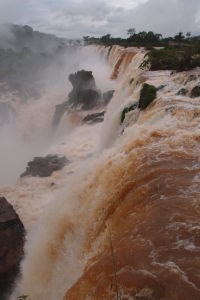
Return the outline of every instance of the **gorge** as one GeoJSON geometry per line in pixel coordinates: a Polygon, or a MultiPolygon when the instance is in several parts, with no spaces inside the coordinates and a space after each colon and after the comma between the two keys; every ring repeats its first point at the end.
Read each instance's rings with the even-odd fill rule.
{"type": "Polygon", "coordinates": [[[83,69],[93,72],[97,86],[102,92],[115,91],[108,104],[99,99],[100,105],[84,110],[80,109],[66,110],[59,120],[53,138],[45,132],[51,124],[56,105],[63,103],[63,93],[51,95],[51,100],[46,96],[30,105],[20,106],[20,118],[25,112],[26,118],[23,134],[29,130],[35,134],[42,129],[49,141],[36,153],[64,156],[71,162],[45,178],[26,176],[19,179],[13,187],[1,187],[0,192],[13,206],[23,223],[26,231],[25,255],[21,265],[21,272],[9,300],[15,300],[21,295],[27,295],[32,300],[120,299],[163,300],[189,299],[198,300],[200,296],[200,227],[199,223],[200,213],[199,185],[200,171],[199,159],[200,153],[200,96],[194,92],[200,85],[200,68],[182,72],[173,72],[169,70],[150,71],[146,68],[141,67],[147,51],[143,48],[125,48],[118,46],[107,47],[103,46],[79,46],[77,58],[69,72],[76,72],[83,69]],[[156,88],[155,96],[144,109],[137,104],[141,97],[141,92],[145,84],[156,88]],[[82,122],[89,115],[99,113],[102,119],[91,124],[82,122]],[[27,116],[35,116],[32,126],[28,128],[27,116]],[[39,118],[43,122],[37,127],[39,118]],[[33,113],[37,107],[38,115],[33,113]],[[105,111],[104,121],[101,114],[105,111]],[[128,108],[123,117],[124,108],[128,108]]]}

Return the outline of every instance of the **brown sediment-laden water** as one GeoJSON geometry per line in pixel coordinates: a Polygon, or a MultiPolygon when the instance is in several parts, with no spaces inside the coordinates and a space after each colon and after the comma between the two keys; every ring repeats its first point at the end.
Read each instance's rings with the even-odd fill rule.
{"type": "MultiPolygon", "coordinates": [[[[189,92],[198,83],[200,73],[199,69],[174,75],[169,71],[150,72],[139,68],[145,57],[145,50],[133,48],[124,49],[115,45],[112,49],[101,47],[98,50],[111,66],[111,77],[116,79],[117,89],[107,109],[103,123],[92,126],[80,126],[66,147],[66,151],[76,153],[80,159],[81,148],[88,154],[93,151],[93,155],[81,157],[78,167],[69,166],[74,173],[61,182],[65,187],[55,200],[50,202],[43,211],[41,216],[27,237],[26,254],[22,267],[22,276],[17,285],[14,295],[25,294],[30,295],[31,300],[62,299],[68,300],[85,299],[97,300],[104,299],[181,300],[200,300],[200,126],[200,97],[192,98],[188,95],[184,96],[178,95],[178,91],[184,86],[189,92]],[[141,88],[144,82],[152,84],[158,88],[157,97],[144,111],[135,110],[127,113],[123,124],[120,124],[120,117],[124,107],[138,101],[141,88]],[[95,135],[97,148],[86,145],[91,135],[95,135]],[[192,74],[194,80],[189,80],[192,74]]],[[[62,179],[66,171],[60,171],[59,175],[51,177],[56,181],[62,179]]]]}

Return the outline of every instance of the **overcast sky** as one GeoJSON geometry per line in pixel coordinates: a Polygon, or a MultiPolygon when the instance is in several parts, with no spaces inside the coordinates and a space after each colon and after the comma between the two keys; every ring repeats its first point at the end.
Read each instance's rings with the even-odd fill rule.
{"type": "Polygon", "coordinates": [[[29,24],[35,29],[40,31],[53,33],[59,36],[63,36],[71,38],[79,38],[86,35],[91,35],[98,36],[110,33],[114,36],[126,36],[126,32],[128,28],[134,28],[138,31],[143,30],[150,30],[167,35],[171,35],[181,31],[186,32],[190,31],[194,34],[200,34],[200,0],[106,0],[15,0],[0,0],[0,22],[9,22],[23,24],[29,24]]]}

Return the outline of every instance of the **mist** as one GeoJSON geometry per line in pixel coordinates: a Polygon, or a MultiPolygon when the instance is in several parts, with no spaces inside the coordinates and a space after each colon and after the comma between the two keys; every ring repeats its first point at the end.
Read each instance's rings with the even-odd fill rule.
{"type": "MultiPolygon", "coordinates": [[[[0,186],[5,185],[15,184],[19,177],[25,170],[28,161],[32,160],[36,156],[44,156],[50,153],[55,142],[58,138],[60,143],[69,136],[71,129],[67,128],[67,123],[60,127],[60,133],[55,133],[52,129],[52,120],[55,110],[55,106],[67,100],[67,96],[72,88],[71,84],[68,79],[69,74],[83,69],[92,71],[98,88],[103,92],[114,88],[115,84],[109,80],[109,68],[98,54],[95,48],[91,47],[82,48],[76,44],[72,45],[62,43],[60,48],[57,47],[57,40],[56,38],[54,50],[42,54],[39,52],[32,52],[32,47],[21,51],[16,48],[11,50],[4,48],[4,52],[6,56],[12,56],[14,69],[6,76],[1,75],[2,87],[0,97],[0,110],[4,109],[3,113],[4,118],[0,127],[0,137],[1,141],[0,150],[0,167],[1,171],[0,178],[0,186]],[[22,61],[17,64],[18,53],[22,53],[22,61]],[[7,107],[8,113],[6,114],[4,103],[8,104],[7,107]]],[[[7,62],[12,68],[12,59],[7,62]]]]}

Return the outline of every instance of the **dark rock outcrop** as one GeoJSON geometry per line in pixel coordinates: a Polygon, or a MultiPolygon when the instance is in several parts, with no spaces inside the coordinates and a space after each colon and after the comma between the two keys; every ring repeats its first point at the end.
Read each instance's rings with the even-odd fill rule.
{"type": "Polygon", "coordinates": [[[200,85],[198,85],[194,87],[191,92],[191,97],[193,98],[200,97],[200,85]]]}
{"type": "Polygon", "coordinates": [[[100,91],[96,89],[96,87],[95,80],[91,71],[89,71],[81,70],[76,73],[72,74],[69,75],[69,81],[72,83],[73,89],[69,94],[68,97],[69,101],[68,99],[69,104],[73,107],[81,106],[81,108],[85,110],[89,109],[93,109],[98,103],[101,97],[101,95],[100,91]]]}
{"type": "Polygon", "coordinates": [[[177,95],[186,96],[188,92],[187,89],[183,88],[182,88],[178,91],[177,95]]]}
{"type": "Polygon", "coordinates": [[[82,70],[77,72],[73,74],[70,74],[69,77],[69,81],[70,81],[72,85],[75,90],[93,89],[97,89],[96,88],[95,80],[93,76],[92,71],[91,71],[82,70]]]}
{"type": "Polygon", "coordinates": [[[65,156],[61,157],[59,157],[56,155],[48,155],[45,157],[35,157],[33,160],[33,161],[28,162],[28,165],[25,172],[20,176],[23,177],[28,176],[39,177],[49,177],[55,171],[61,170],[65,165],[69,163],[69,161],[65,156]]]}
{"type": "Polygon", "coordinates": [[[104,93],[103,94],[103,100],[105,105],[107,105],[110,101],[112,98],[114,94],[115,90],[111,90],[109,91],[108,91],[104,93]]]}
{"type": "Polygon", "coordinates": [[[103,111],[103,112],[91,114],[87,115],[83,120],[83,123],[89,124],[90,125],[91,124],[103,122],[104,118],[105,111],[103,111]]]}
{"type": "Polygon", "coordinates": [[[62,117],[67,110],[73,110],[79,108],[83,110],[88,110],[93,109],[99,105],[100,103],[101,98],[101,94],[100,90],[97,90],[96,87],[95,80],[91,71],[88,71],[82,70],[70,75],[69,76],[69,80],[71,83],[73,87],[72,91],[70,92],[68,96],[68,100],[56,106],[52,122],[53,127],[56,127],[59,123],[62,117]]]}
{"type": "Polygon", "coordinates": [[[69,105],[68,101],[66,101],[60,104],[56,105],[55,110],[52,121],[52,125],[55,127],[58,126],[59,123],[62,117],[67,110],[69,106],[69,105]]]}
{"type": "Polygon", "coordinates": [[[4,197],[0,197],[0,300],[6,299],[6,294],[10,292],[13,287],[14,282],[19,272],[19,265],[22,258],[23,257],[24,239],[25,232],[24,227],[18,216],[15,212],[13,208],[7,201],[4,197]]]}
{"type": "Polygon", "coordinates": [[[101,95],[100,91],[95,90],[91,89],[85,89],[87,90],[82,90],[77,92],[75,99],[74,105],[72,106],[79,106],[80,104],[81,109],[86,110],[94,109],[99,103],[101,95]]]}

